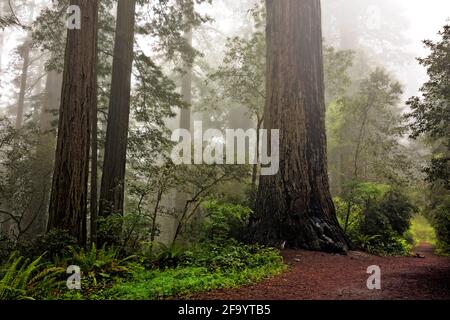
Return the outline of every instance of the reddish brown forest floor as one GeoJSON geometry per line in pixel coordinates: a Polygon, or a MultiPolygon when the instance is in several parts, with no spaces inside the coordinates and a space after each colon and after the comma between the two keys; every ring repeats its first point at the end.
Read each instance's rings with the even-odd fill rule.
{"type": "Polygon", "coordinates": [[[450,299],[450,257],[442,257],[434,255],[431,247],[427,245],[422,245],[415,249],[415,253],[425,256],[425,258],[407,257],[379,257],[356,251],[349,252],[347,256],[326,254],[315,252],[286,250],[282,253],[285,262],[291,267],[280,276],[269,279],[257,284],[234,289],[220,290],[193,296],[192,299],[205,299],[268,300],[336,299],[432,299],[450,299]],[[369,265],[378,265],[381,269],[381,290],[368,290],[366,284],[369,274],[365,273],[369,265]]]}

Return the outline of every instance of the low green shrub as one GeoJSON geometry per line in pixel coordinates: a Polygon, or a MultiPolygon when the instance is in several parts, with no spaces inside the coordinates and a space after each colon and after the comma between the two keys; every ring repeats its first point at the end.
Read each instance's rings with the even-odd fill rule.
{"type": "Polygon", "coordinates": [[[53,261],[60,259],[66,256],[70,253],[70,246],[78,250],[77,241],[74,237],[71,236],[67,230],[54,229],[38,237],[34,240],[32,242],[20,243],[17,246],[17,250],[23,255],[31,259],[38,257],[43,253],[46,252],[45,258],[48,260],[53,261]]]}
{"type": "Polygon", "coordinates": [[[231,269],[236,270],[240,270],[269,264],[277,265],[283,262],[277,250],[257,245],[248,245],[242,244],[234,240],[229,240],[229,241],[222,243],[211,242],[200,245],[185,253],[187,257],[183,265],[190,266],[204,267],[211,271],[218,271],[231,269]]]}
{"type": "Polygon", "coordinates": [[[409,228],[411,219],[416,210],[416,209],[409,201],[407,197],[398,191],[393,190],[388,192],[381,198],[378,201],[370,203],[365,209],[360,224],[360,233],[371,235],[389,233],[394,232],[399,235],[404,234],[409,228]]]}
{"type": "Polygon", "coordinates": [[[436,236],[438,241],[437,244],[438,253],[445,254],[450,254],[450,196],[445,196],[439,204],[431,211],[432,223],[436,231],[436,236]]]}
{"type": "Polygon", "coordinates": [[[15,248],[15,242],[10,239],[5,235],[2,234],[0,229],[0,265],[6,262],[10,256],[11,252],[13,252],[15,248]]]}
{"type": "Polygon", "coordinates": [[[412,242],[411,237],[407,232],[410,226],[410,222],[412,217],[417,210],[403,193],[386,185],[380,185],[369,183],[358,184],[353,186],[346,199],[340,198],[335,198],[335,203],[339,222],[346,230],[347,234],[354,244],[361,249],[374,254],[383,255],[407,255],[410,251],[412,242]]]}
{"type": "Polygon", "coordinates": [[[213,240],[236,239],[240,239],[245,232],[252,209],[241,205],[228,203],[224,203],[214,200],[209,200],[202,203],[202,207],[206,210],[207,213],[202,226],[203,235],[204,239],[213,240]]]}
{"type": "Polygon", "coordinates": [[[186,250],[182,246],[177,243],[173,243],[170,245],[166,245],[162,243],[159,243],[156,249],[155,247],[151,257],[151,265],[158,267],[162,269],[168,268],[172,268],[176,267],[186,260],[186,250]]]}

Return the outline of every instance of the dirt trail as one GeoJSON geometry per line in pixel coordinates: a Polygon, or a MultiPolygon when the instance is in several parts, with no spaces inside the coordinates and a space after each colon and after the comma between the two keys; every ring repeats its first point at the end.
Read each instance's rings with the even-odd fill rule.
{"type": "Polygon", "coordinates": [[[326,254],[317,252],[285,250],[282,254],[285,261],[291,268],[280,276],[269,279],[257,284],[234,289],[220,290],[194,296],[193,299],[214,299],[271,300],[335,299],[401,299],[450,299],[450,257],[441,257],[434,255],[432,247],[428,245],[422,245],[415,249],[415,253],[425,258],[409,257],[379,257],[356,251],[349,252],[347,256],[326,254]],[[366,273],[367,267],[373,265],[378,265],[381,269],[381,290],[368,290],[366,284],[369,274],[366,273]]]}

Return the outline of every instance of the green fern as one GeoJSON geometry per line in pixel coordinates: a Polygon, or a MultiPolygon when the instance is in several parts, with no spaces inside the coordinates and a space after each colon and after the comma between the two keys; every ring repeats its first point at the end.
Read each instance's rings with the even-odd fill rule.
{"type": "Polygon", "coordinates": [[[375,240],[381,237],[381,235],[370,235],[358,234],[356,237],[355,241],[362,249],[370,251],[371,247],[371,243],[375,240]]]}
{"type": "Polygon", "coordinates": [[[29,260],[17,255],[17,253],[12,253],[8,260],[8,261],[0,271],[1,280],[0,281],[0,300],[11,300],[32,299],[41,292],[47,292],[53,288],[58,284],[57,279],[58,275],[64,272],[64,270],[60,268],[44,268],[45,264],[41,264],[42,256],[39,257],[30,263],[29,260]]]}
{"type": "Polygon", "coordinates": [[[177,243],[172,243],[171,245],[167,245],[163,243],[159,243],[159,248],[155,256],[155,263],[161,268],[171,267],[175,267],[184,259],[185,249],[177,243]]]}
{"type": "Polygon", "coordinates": [[[108,248],[104,246],[98,249],[94,243],[88,250],[82,249],[78,251],[74,247],[69,247],[69,250],[72,256],[69,263],[79,266],[82,272],[93,280],[94,285],[96,285],[99,279],[107,279],[114,275],[129,272],[129,269],[125,266],[125,262],[135,257],[131,256],[124,259],[119,259],[119,251],[114,248],[108,248]]]}

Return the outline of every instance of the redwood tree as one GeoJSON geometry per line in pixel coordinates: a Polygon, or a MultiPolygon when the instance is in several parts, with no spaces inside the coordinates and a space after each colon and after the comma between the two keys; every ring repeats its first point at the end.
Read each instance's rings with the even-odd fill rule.
{"type": "MultiPolygon", "coordinates": [[[[102,179],[101,184],[99,211],[100,216],[104,217],[114,213],[123,214],[125,171],[129,122],[130,106],[131,74],[133,59],[133,52],[136,0],[119,0],[118,2],[112,77],[111,90],[109,106],[106,138],[102,179]]],[[[99,239],[101,243],[107,239],[99,239]]]]}
{"type": "Polygon", "coordinates": [[[23,59],[20,86],[19,96],[17,106],[16,129],[22,128],[24,115],[25,102],[25,98],[27,87],[28,73],[29,69],[30,61],[31,41],[30,36],[27,36],[24,43],[19,50],[20,54],[23,59]]]}
{"type": "Polygon", "coordinates": [[[255,215],[252,220],[254,240],[271,245],[279,245],[283,243],[290,247],[337,252],[345,251],[349,244],[338,223],[330,192],[327,170],[325,121],[324,83],[320,0],[266,0],[267,12],[267,90],[265,129],[280,129],[279,153],[280,159],[279,173],[272,176],[261,176],[255,209],[255,215]]]}
{"type": "Polygon", "coordinates": [[[79,6],[81,10],[81,29],[69,29],[67,33],[63,79],[55,161],[49,212],[48,230],[55,229],[66,229],[83,245],[86,241],[86,224],[88,185],[91,119],[90,115],[92,110],[96,105],[96,49],[98,21],[98,0],[71,0],[69,4],[79,6]]]}

